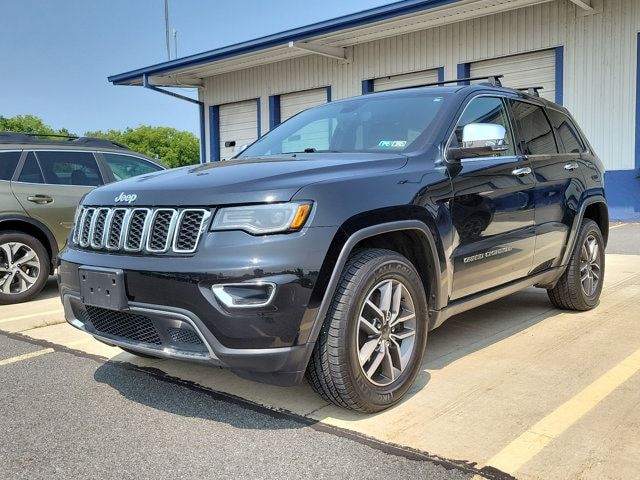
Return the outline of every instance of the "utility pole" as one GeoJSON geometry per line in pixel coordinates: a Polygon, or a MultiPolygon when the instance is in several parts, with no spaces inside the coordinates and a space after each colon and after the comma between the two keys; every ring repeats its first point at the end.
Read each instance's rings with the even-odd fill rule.
{"type": "Polygon", "coordinates": [[[178,48],[177,39],[178,33],[176,29],[174,27],[173,31],[174,47],[174,59],[178,58],[178,48]]]}
{"type": "Polygon", "coordinates": [[[169,9],[168,0],[164,0],[164,7],[165,29],[165,36],[166,44],[167,60],[171,60],[170,44],[169,23],[169,9]]]}

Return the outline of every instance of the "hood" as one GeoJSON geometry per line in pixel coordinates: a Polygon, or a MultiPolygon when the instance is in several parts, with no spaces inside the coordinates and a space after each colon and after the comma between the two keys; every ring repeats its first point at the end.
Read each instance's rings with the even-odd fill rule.
{"type": "Polygon", "coordinates": [[[84,198],[83,205],[159,206],[208,206],[232,204],[289,201],[298,190],[312,183],[350,176],[373,175],[403,167],[406,163],[406,157],[399,154],[362,154],[358,153],[340,154],[311,153],[292,156],[252,158],[214,162],[201,165],[178,168],[132,178],[95,189],[84,198]]]}

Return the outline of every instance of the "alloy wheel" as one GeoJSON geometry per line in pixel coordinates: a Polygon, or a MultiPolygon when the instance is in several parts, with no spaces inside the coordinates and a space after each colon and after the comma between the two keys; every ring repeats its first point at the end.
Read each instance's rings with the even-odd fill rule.
{"type": "Polygon", "coordinates": [[[580,259],[580,276],[582,289],[584,294],[590,297],[596,292],[601,278],[601,254],[598,242],[595,236],[590,233],[585,240],[581,248],[580,259]]]}
{"type": "Polygon", "coordinates": [[[18,242],[9,242],[0,245],[0,292],[4,294],[20,294],[30,289],[36,282],[40,273],[40,261],[35,251],[26,244],[18,242]]]}
{"type": "Polygon", "coordinates": [[[394,279],[388,279],[379,283],[370,290],[360,310],[357,335],[357,349],[360,367],[369,381],[378,386],[387,386],[395,381],[407,366],[413,352],[415,341],[416,318],[413,300],[408,290],[402,282],[394,279]]]}

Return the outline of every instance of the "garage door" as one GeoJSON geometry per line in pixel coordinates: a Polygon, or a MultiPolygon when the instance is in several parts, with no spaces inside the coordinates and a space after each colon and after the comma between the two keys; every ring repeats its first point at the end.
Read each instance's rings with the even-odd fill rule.
{"type": "Polygon", "coordinates": [[[503,85],[512,88],[525,88],[537,86],[543,86],[540,96],[555,102],[555,79],[556,61],[555,50],[544,50],[535,52],[493,59],[471,63],[470,70],[471,77],[496,75],[503,74],[501,81],[503,85]]]}
{"type": "Polygon", "coordinates": [[[328,92],[327,88],[318,88],[320,89],[315,89],[280,95],[280,115],[281,123],[298,113],[309,108],[327,103],[328,99],[328,92]]]}
{"type": "Polygon", "coordinates": [[[373,80],[373,88],[374,92],[378,92],[388,90],[402,88],[425,85],[426,84],[438,82],[438,73],[436,68],[432,70],[428,70],[380,78],[373,80]]]}
{"type": "Polygon", "coordinates": [[[233,157],[243,145],[249,144],[256,140],[259,136],[258,127],[258,104],[256,100],[251,100],[221,105],[219,109],[220,149],[220,159],[225,160],[233,157]]]}

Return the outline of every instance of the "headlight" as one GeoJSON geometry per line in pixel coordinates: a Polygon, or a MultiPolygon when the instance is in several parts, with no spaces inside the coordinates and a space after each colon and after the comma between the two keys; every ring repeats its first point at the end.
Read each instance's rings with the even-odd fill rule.
{"type": "Polygon", "coordinates": [[[211,229],[215,231],[224,230],[242,230],[254,234],[261,234],[296,231],[304,225],[311,211],[311,203],[293,203],[268,204],[223,208],[216,213],[211,229]]]}

